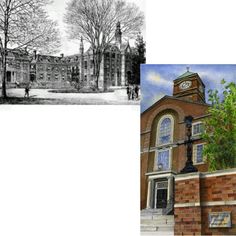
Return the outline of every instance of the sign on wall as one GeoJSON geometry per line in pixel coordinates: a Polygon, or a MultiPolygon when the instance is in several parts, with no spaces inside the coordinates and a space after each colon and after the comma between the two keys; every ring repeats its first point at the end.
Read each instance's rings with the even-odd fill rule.
{"type": "Polygon", "coordinates": [[[231,212],[210,212],[208,216],[209,228],[230,228],[232,226],[231,217],[231,212]]]}

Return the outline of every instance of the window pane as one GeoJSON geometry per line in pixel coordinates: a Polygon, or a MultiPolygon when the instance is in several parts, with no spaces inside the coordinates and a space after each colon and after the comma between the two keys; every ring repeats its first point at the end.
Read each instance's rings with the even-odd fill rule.
{"type": "Polygon", "coordinates": [[[168,170],[169,168],[169,150],[165,150],[167,151],[162,151],[158,152],[158,162],[157,164],[159,168],[159,165],[162,165],[162,170],[168,170]]]}
{"type": "Polygon", "coordinates": [[[203,132],[203,124],[202,123],[198,123],[198,124],[193,125],[193,135],[200,134],[203,132]]]}
{"type": "Polygon", "coordinates": [[[203,145],[199,145],[197,146],[196,161],[198,163],[203,162],[203,145]]]}
{"type": "Polygon", "coordinates": [[[159,136],[159,142],[162,144],[169,143],[171,138],[171,122],[170,118],[165,118],[162,122],[160,127],[159,136]]]}

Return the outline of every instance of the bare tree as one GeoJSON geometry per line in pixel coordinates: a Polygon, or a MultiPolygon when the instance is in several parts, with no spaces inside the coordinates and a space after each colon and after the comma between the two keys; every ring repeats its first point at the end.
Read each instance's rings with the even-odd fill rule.
{"type": "Polygon", "coordinates": [[[6,90],[6,75],[7,53],[10,46],[12,50],[13,49],[27,48],[29,50],[38,49],[45,51],[52,52],[58,47],[60,43],[59,34],[55,22],[49,19],[44,7],[52,1],[46,0],[0,0],[0,51],[1,55],[2,89],[2,97],[5,98],[7,97],[6,90]]]}
{"type": "Polygon", "coordinates": [[[100,70],[100,66],[102,59],[102,55],[106,49],[109,44],[114,40],[116,27],[117,23],[120,22],[121,24],[121,29],[124,38],[134,38],[138,33],[143,25],[144,21],[144,16],[143,14],[136,5],[132,3],[128,3],[123,0],[71,0],[67,6],[67,11],[65,17],[65,21],[68,25],[69,29],[70,38],[75,39],[80,39],[81,35],[90,44],[93,51],[93,61],[95,70],[94,73],[96,77],[96,84],[98,90],[98,85],[100,70]]]}

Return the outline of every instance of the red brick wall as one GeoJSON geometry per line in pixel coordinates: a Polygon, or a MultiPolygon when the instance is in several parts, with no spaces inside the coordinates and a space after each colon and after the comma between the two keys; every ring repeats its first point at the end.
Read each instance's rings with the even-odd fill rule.
{"type": "Polygon", "coordinates": [[[146,207],[146,203],[147,187],[146,183],[147,181],[147,177],[145,175],[146,171],[147,173],[148,163],[148,153],[143,153],[141,156],[141,162],[140,164],[141,168],[140,173],[141,171],[141,177],[140,175],[141,181],[141,187],[140,189],[141,193],[140,192],[141,203],[140,201],[141,207],[140,205],[141,209],[147,208],[146,207]]]}
{"type": "Polygon", "coordinates": [[[236,200],[236,174],[234,175],[226,175],[214,177],[202,178],[201,181],[201,201],[225,201],[236,200]]]}
{"type": "Polygon", "coordinates": [[[176,178],[175,185],[175,235],[236,235],[236,205],[233,205],[236,198],[236,168],[231,170],[227,170],[223,173],[216,172],[211,174],[197,173],[190,175],[182,175],[176,178]],[[223,228],[213,229],[208,227],[208,212],[223,212],[227,211],[231,212],[232,220],[232,228],[223,228]],[[192,204],[191,206],[181,205],[179,204],[192,204]],[[186,177],[186,179],[181,179],[182,177],[186,177]],[[231,201],[231,203],[227,203],[227,201],[231,201]],[[194,176],[196,178],[190,178],[194,176]],[[195,203],[199,203],[194,206],[195,203]]]}
{"type": "Polygon", "coordinates": [[[201,208],[199,207],[189,208],[191,207],[185,207],[181,208],[176,208],[175,211],[175,226],[174,231],[175,235],[202,235],[201,222],[201,208]]]}
{"type": "MultiPolygon", "coordinates": [[[[201,207],[178,207],[180,208],[175,208],[175,235],[201,235],[201,207]]],[[[195,178],[186,180],[178,181],[175,182],[175,204],[179,204],[186,203],[190,204],[193,203],[198,203],[200,200],[200,177],[198,176],[195,178]]]]}

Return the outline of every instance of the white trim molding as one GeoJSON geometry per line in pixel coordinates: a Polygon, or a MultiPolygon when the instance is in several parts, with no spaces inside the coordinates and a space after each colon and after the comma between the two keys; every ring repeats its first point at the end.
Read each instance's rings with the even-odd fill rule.
{"type": "Polygon", "coordinates": [[[189,207],[199,207],[200,206],[200,202],[193,202],[191,203],[176,203],[174,206],[174,208],[178,208],[189,207]]]}
{"type": "Polygon", "coordinates": [[[204,163],[203,159],[204,161],[203,151],[202,149],[202,161],[201,162],[197,162],[197,147],[201,145],[203,146],[203,148],[204,150],[204,146],[207,144],[204,142],[202,143],[193,144],[193,156],[192,154],[193,158],[193,164],[196,165],[200,164],[204,164],[204,163]]]}
{"type": "Polygon", "coordinates": [[[177,175],[175,174],[177,173],[168,171],[164,171],[162,172],[154,172],[144,174],[149,177],[147,178],[149,179],[153,179],[160,178],[171,177],[171,176],[175,177],[177,175]]]}
{"type": "Polygon", "coordinates": [[[209,201],[203,202],[199,203],[201,202],[184,203],[177,203],[173,206],[176,208],[191,207],[196,207],[201,206],[205,207],[210,206],[231,206],[236,205],[236,200],[231,200],[233,201],[209,201]]]}
{"type": "Polygon", "coordinates": [[[195,136],[201,135],[204,131],[202,130],[201,132],[194,134],[194,126],[200,124],[202,124],[202,128],[203,126],[203,122],[201,121],[196,121],[198,122],[193,122],[192,125],[192,134],[193,138],[195,136]]]}
{"type": "Polygon", "coordinates": [[[192,172],[194,173],[184,174],[178,175],[175,177],[175,181],[179,181],[191,179],[195,179],[200,178],[200,175],[202,175],[198,172],[192,172]]]}
{"type": "Polygon", "coordinates": [[[201,205],[204,206],[223,206],[236,205],[236,200],[233,200],[229,201],[212,201],[202,202],[201,205]]]}
{"type": "Polygon", "coordinates": [[[141,132],[141,135],[143,135],[151,132],[151,130],[145,130],[141,132]]]}
{"type": "Polygon", "coordinates": [[[236,175],[236,168],[230,168],[232,169],[220,170],[212,172],[204,172],[206,173],[196,172],[187,174],[183,174],[177,175],[176,174],[175,181],[180,181],[190,179],[199,178],[203,178],[214,177],[228,175],[236,175]]]}
{"type": "Polygon", "coordinates": [[[201,178],[214,177],[228,175],[236,175],[236,168],[230,168],[232,169],[220,170],[212,172],[206,172],[201,174],[201,178]]]}

